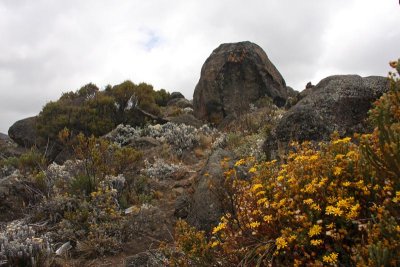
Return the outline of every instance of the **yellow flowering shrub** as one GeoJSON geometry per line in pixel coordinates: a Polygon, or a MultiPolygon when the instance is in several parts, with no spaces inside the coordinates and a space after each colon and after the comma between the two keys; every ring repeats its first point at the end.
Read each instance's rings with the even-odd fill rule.
{"type": "Polygon", "coordinates": [[[224,215],[220,223],[212,230],[210,245],[215,260],[213,265],[234,266],[388,266],[400,266],[400,91],[399,81],[391,75],[392,89],[375,103],[375,107],[370,113],[371,121],[376,128],[372,134],[341,138],[335,133],[331,141],[314,144],[307,142],[300,144],[294,142],[285,162],[270,161],[258,163],[248,159],[239,160],[234,167],[225,172],[227,183],[233,193],[232,201],[234,208],[232,213],[224,215]],[[248,167],[248,179],[239,179],[236,175],[236,169],[244,166],[248,167]]]}
{"type": "Polygon", "coordinates": [[[213,255],[211,249],[218,245],[218,241],[212,240],[214,241],[209,242],[206,237],[205,233],[202,231],[197,231],[196,228],[189,226],[186,222],[182,220],[178,220],[176,224],[176,234],[175,239],[176,247],[176,251],[170,251],[168,246],[164,247],[163,251],[165,255],[169,256],[170,260],[168,266],[186,267],[193,266],[212,266],[213,259],[213,255]]]}

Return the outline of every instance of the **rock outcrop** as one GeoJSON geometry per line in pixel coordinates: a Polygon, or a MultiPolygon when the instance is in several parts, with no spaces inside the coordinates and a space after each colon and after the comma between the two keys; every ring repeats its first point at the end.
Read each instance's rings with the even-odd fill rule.
{"type": "Polygon", "coordinates": [[[35,145],[37,142],[37,138],[36,125],[37,117],[35,116],[31,117],[20,120],[16,122],[9,128],[8,133],[9,137],[19,145],[23,147],[27,147],[28,148],[35,145]]]}
{"type": "Polygon", "coordinates": [[[328,77],[320,81],[315,87],[309,88],[307,94],[295,105],[289,109],[279,122],[266,141],[264,147],[265,151],[270,158],[275,158],[278,147],[285,148],[290,140],[295,140],[299,141],[312,140],[317,141],[324,140],[328,140],[333,132],[337,131],[340,136],[349,136],[356,132],[360,133],[364,133],[371,130],[366,121],[368,110],[372,107],[372,103],[389,89],[388,78],[375,76],[367,77],[363,78],[357,75],[337,75],[328,77]]]}
{"type": "Polygon", "coordinates": [[[263,50],[256,44],[248,42],[222,44],[213,51],[202,67],[200,80],[196,86],[193,99],[194,113],[197,118],[217,124],[223,120],[226,116],[234,114],[241,113],[249,108],[249,104],[254,102],[263,97],[270,97],[278,107],[284,106],[287,98],[287,91],[284,79],[263,50]]]}
{"type": "Polygon", "coordinates": [[[223,188],[224,178],[223,169],[221,166],[221,161],[225,158],[233,158],[233,153],[221,149],[217,149],[210,156],[206,165],[201,172],[194,187],[194,192],[192,201],[187,219],[189,223],[199,229],[208,231],[218,223],[225,210],[223,205],[223,201],[222,197],[224,196],[223,188]]]}

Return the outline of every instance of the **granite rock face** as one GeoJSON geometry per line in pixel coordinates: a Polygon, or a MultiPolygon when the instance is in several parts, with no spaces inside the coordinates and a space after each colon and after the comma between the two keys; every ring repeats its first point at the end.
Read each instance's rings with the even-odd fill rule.
{"type": "Polygon", "coordinates": [[[194,93],[193,100],[194,113],[197,118],[217,124],[221,122],[226,116],[243,112],[249,109],[249,104],[255,102],[261,98],[266,97],[271,98],[276,105],[280,107],[285,105],[288,93],[284,79],[265,53],[262,48],[255,44],[250,42],[241,42],[222,44],[213,51],[202,67],[200,80],[196,86],[194,93]]]}
{"type": "Polygon", "coordinates": [[[14,142],[23,147],[28,147],[28,148],[35,145],[37,141],[37,137],[36,126],[37,117],[35,116],[31,117],[20,120],[16,122],[10,127],[8,131],[8,135],[14,142]]]}
{"type": "Polygon", "coordinates": [[[375,76],[367,77],[363,78],[357,75],[337,75],[328,77],[322,80],[314,87],[308,89],[307,94],[296,104],[288,110],[267,139],[264,146],[265,151],[270,158],[275,158],[278,147],[286,147],[291,140],[301,141],[310,140],[315,141],[328,140],[333,132],[337,131],[340,136],[350,136],[354,133],[363,133],[371,131],[366,120],[368,111],[372,107],[372,103],[388,90],[389,86],[387,78],[375,76]]]}
{"type": "Polygon", "coordinates": [[[224,158],[228,158],[232,159],[234,155],[232,153],[222,149],[217,149],[210,156],[206,165],[202,170],[194,186],[194,192],[187,219],[190,224],[201,230],[209,231],[213,226],[217,225],[221,217],[226,211],[223,203],[223,199],[221,199],[222,193],[224,181],[224,170],[221,166],[221,162],[224,158]]]}

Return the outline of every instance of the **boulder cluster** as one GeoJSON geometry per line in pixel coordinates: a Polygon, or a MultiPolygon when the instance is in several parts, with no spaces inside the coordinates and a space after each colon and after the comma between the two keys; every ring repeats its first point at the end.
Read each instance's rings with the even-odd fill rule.
{"type": "Polygon", "coordinates": [[[264,152],[271,158],[276,158],[278,149],[285,146],[291,141],[303,141],[307,140],[316,141],[327,140],[333,132],[337,131],[340,136],[349,136],[355,133],[364,133],[370,131],[366,120],[368,111],[372,105],[389,87],[388,78],[379,76],[361,77],[357,75],[336,75],[327,77],[314,86],[309,82],[303,92],[298,92],[287,86],[282,76],[263,50],[256,44],[249,42],[222,44],[213,51],[202,67],[200,80],[196,86],[193,99],[194,114],[199,119],[220,125],[224,125],[224,121],[231,120],[250,110],[253,105],[262,98],[268,97],[278,108],[285,107],[287,111],[273,128],[267,137],[264,147],[264,152]]]}

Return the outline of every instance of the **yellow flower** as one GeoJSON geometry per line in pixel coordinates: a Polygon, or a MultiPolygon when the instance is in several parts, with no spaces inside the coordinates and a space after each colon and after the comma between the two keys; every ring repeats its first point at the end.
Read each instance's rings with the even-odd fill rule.
{"type": "Polygon", "coordinates": [[[313,239],[310,241],[311,245],[316,246],[320,245],[324,242],[320,239],[313,239]]]}
{"type": "Polygon", "coordinates": [[[257,215],[262,213],[258,210],[254,210],[250,213],[253,215],[257,215]]]}
{"type": "Polygon", "coordinates": [[[215,234],[223,229],[227,228],[226,227],[226,223],[224,222],[220,222],[219,225],[213,228],[212,234],[215,234]]]}
{"type": "Polygon", "coordinates": [[[266,191],[260,191],[256,193],[256,196],[265,195],[266,191]]]}
{"type": "Polygon", "coordinates": [[[237,161],[234,166],[237,167],[242,165],[245,164],[245,160],[243,159],[241,159],[237,161]]]}
{"type": "Polygon", "coordinates": [[[318,204],[313,203],[310,207],[312,207],[310,208],[317,211],[321,211],[320,205],[318,204]]]}
{"type": "Polygon", "coordinates": [[[322,178],[320,182],[318,184],[319,187],[323,187],[326,183],[328,180],[328,179],[329,178],[326,177],[322,178]]]}
{"type": "Polygon", "coordinates": [[[302,192],[309,193],[311,194],[316,192],[316,189],[314,185],[314,181],[310,184],[308,184],[304,187],[306,188],[301,189],[302,192]]]}
{"type": "Polygon", "coordinates": [[[335,156],[335,160],[340,160],[344,158],[344,155],[342,154],[338,154],[335,156]]]}
{"type": "Polygon", "coordinates": [[[211,245],[212,249],[213,248],[219,245],[219,241],[214,241],[211,245]]]}
{"type": "Polygon", "coordinates": [[[341,174],[342,172],[342,168],[336,166],[335,168],[334,166],[334,175],[337,176],[341,174]]]}
{"type": "Polygon", "coordinates": [[[297,237],[298,236],[294,234],[290,236],[289,235],[288,241],[291,242],[295,241],[297,237]]]}
{"type": "Polygon", "coordinates": [[[313,199],[310,198],[302,201],[304,202],[302,203],[310,205],[314,202],[313,199]]]}
{"type": "Polygon", "coordinates": [[[272,215],[265,215],[263,218],[264,221],[267,222],[271,222],[272,220],[272,215]]]}
{"type": "Polygon", "coordinates": [[[302,266],[302,261],[298,260],[299,259],[294,259],[294,264],[293,265],[294,267],[298,267],[302,266]]]}
{"type": "Polygon", "coordinates": [[[252,167],[251,167],[248,172],[251,173],[255,173],[256,172],[256,168],[252,167]]]}
{"type": "Polygon", "coordinates": [[[349,187],[351,184],[351,182],[347,181],[345,182],[344,182],[341,184],[345,187],[349,187]]]}
{"type": "Polygon", "coordinates": [[[278,250],[282,249],[286,247],[287,247],[287,242],[284,237],[280,237],[276,239],[276,243],[275,241],[278,250]]]}
{"type": "Polygon", "coordinates": [[[314,235],[319,235],[321,233],[322,229],[323,228],[319,225],[315,224],[310,228],[308,235],[311,237],[316,236],[314,235]]]}
{"type": "Polygon", "coordinates": [[[267,200],[266,198],[261,198],[263,199],[259,199],[257,202],[258,205],[260,205],[268,201],[267,200]]]}
{"type": "Polygon", "coordinates": [[[256,184],[252,186],[254,187],[250,188],[252,189],[250,190],[254,192],[263,187],[262,184],[256,184]]]}
{"type": "Polygon", "coordinates": [[[395,203],[399,202],[400,200],[400,191],[396,191],[396,197],[394,197],[392,201],[395,203]]]}
{"type": "Polygon", "coordinates": [[[330,224],[326,226],[329,230],[330,229],[334,228],[335,224],[334,226],[334,223],[330,223],[330,224]]]}
{"type": "Polygon", "coordinates": [[[338,253],[334,252],[333,252],[328,255],[323,256],[323,260],[324,262],[333,264],[337,263],[338,255],[338,253]]]}
{"type": "Polygon", "coordinates": [[[327,206],[326,208],[326,212],[324,212],[328,215],[341,216],[343,213],[343,211],[339,208],[331,206],[327,206]]]}
{"type": "Polygon", "coordinates": [[[342,144],[348,143],[352,140],[351,139],[350,137],[344,137],[346,138],[336,140],[331,143],[336,144],[337,144],[344,143],[342,144]]]}
{"type": "Polygon", "coordinates": [[[318,159],[318,155],[312,155],[310,158],[310,160],[317,160],[318,159]]]}
{"type": "Polygon", "coordinates": [[[260,222],[256,221],[251,223],[250,224],[251,229],[252,228],[256,228],[260,226],[260,222]]]}
{"type": "Polygon", "coordinates": [[[338,201],[336,205],[339,208],[346,208],[346,209],[350,207],[349,199],[342,199],[338,201]]]}
{"type": "Polygon", "coordinates": [[[347,213],[346,216],[348,219],[354,219],[358,216],[358,212],[360,209],[360,204],[357,204],[355,205],[350,208],[350,212],[347,213]]]}

